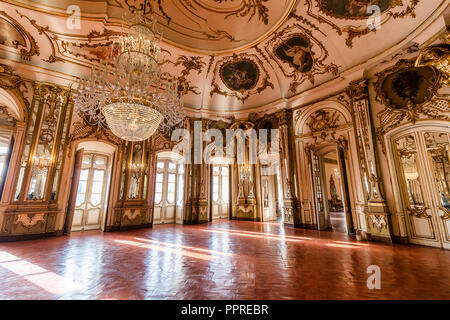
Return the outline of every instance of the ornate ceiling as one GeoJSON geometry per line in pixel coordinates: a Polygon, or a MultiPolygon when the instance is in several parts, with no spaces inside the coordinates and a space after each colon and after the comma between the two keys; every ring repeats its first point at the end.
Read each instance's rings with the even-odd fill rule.
{"type": "MultiPolygon", "coordinates": [[[[160,28],[164,35],[165,68],[178,77],[185,94],[185,105],[191,109],[212,112],[232,112],[253,109],[260,106],[273,106],[313,88],[330,81],[343,78],[346,73],[359,68],[369,61],[383,58],[391,50],[414,44],[409,41],[412,34],[429,24],[450,5],[448,0],[152,0],[146,11],[157,16],[160,28]],[[371,5],[378,5],[382,12],[379,30],[367,28],[367,8],[371,5]]],[[[143,0],[74,1],[70,0],[46,1],[8,0],[0,2],[0,58],[25,64],[40,72],[40,81],[48,73],[60,78],[66,85],[76,77],[87,73],[92,64],[97,64],[109,55],[112,43],[121,31],[122,17],[131,15],[133,11],[143,12],[143,0]],[[74,28],[66,11],[69,6],[75,4],[81,8],[81,23],[79,28],[74,28]]]]}

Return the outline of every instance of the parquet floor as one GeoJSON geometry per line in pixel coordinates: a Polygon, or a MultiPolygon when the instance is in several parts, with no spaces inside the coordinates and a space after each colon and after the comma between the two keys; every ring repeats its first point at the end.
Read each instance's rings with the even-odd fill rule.
{"type": "Polygon", "coordinates": [[[164,225],[148,229],[110,233],[95,231],[75,233],[71,236],[0,244],[0,299],[381,299],[450,299],[450,252],[445,250],[416,246],[359,242],[342,233],[322,232],[285,227],[275,223],[263,223],[228,221],[222,221],[203,225],[187,226],[164,225]],[[381,290],[368,290],[366,283],[369,276],[366,272],[369,265],[378,265],[381,270],[381,290]]]}

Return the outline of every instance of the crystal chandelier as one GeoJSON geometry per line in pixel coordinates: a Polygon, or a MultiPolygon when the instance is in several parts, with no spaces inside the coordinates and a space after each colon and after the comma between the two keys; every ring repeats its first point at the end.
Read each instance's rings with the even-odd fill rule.
{"type": "Polygon", "coordinates": [[[81,79],[75,94],[75,103],[83,117],[92,125],[99,124],[110,128],[115,135],[124,140],[131,141],[143,141],[152,136],[158,129],[165,133],[182,124],[184,119],[183,105],[181,95],[178,91],[178,81],[168,73],[161,70],[164,59],[160,59],[161,50],[159,44],[163,36],[156,29],[156,19],[152,17],[146,20],[145,13],[147,6],[147,0],[145,3],[143,16],[135,16],[127,33],[123,32],[119,39],[113,45],[110,57],[100,68],[92,66],[90,77],[81,79]]]}

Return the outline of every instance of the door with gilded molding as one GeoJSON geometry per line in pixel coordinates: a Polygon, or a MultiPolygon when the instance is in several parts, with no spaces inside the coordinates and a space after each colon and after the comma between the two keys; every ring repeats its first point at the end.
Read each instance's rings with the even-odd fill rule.
{"type": "Polygon", "coordinates": [[[176,219],[177,203],[176,205],[178,167],[177,163],[168,159],[158,159],[157,164],[157,168],[155,186],[154,216],[153,224],[159,224],[176,223],[177,217],[176,219]]]}
{"type": "Polygon", "coordinates": [[[72,226],[72,231],[94,230],[101,229],[105,210],[105,206],[108,181],[110,157],[106,155],[94,153],[84,153],[80,173],[79,181],[72,226]]]}
{"type": "Polygon", "coordinates": [[[323,177],[323,165],[321,157],[313,152],[311,154],[311,166],[313,181],[314,194],[317,223],[318,229],[321,230],[328,229],[330,226],[327,216],[326,193],[326,186],[323,177]]]}
{"type": "Polygon", "coordinates": [[[229,219],[229,190],[230,188],[229,169],[228,165],[212,165],[212,220],[219,219],[229,219]]]}
{"type": "Polygon", "coordinates": [[[450,154],[450,129],[439,130],[423,127],[410,130],[392,138],[396,168],[398,168],[400,173],[399,181],[402,203],[406,209],[405,216],[409,239],[411,243],[445,248],[450,250],[450,154]]]}

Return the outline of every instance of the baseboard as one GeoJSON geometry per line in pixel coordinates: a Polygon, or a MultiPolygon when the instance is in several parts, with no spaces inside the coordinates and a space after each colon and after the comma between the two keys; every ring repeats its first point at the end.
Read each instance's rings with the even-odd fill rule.
{"type": "Polygon", "coordinates": [[[152,228],[152,223],[148,223],[148,224],[139,225],[127,226],[108,226],[105,228],[105,232],[111,232],[124,231],[131,230],[148,228],[152,228]]]}
{"type": "Polygon", "coordinates": [[[53,232],[36,234],[32,234],[12,235],[0,236],[0,242],[10,242],[21,241],[34,240],[46,238],[51,237],[55,237],[62,236],[63,234],[63,230],[59,230],[53,232]]]}
{"type": "Polygon", "coordinates": [[[307,224],[301,223],[296,225],[295,224],[295,228],[306,229],[313,230],[317,230],[317,225],[315,224],[307,224]]]}
{"type": "Polygon", "coordinates": [[[390,237],[377,236],[371,235],[370,240],[372,241],[385,243],[390,244],[394,243],[393,242],[392,238],[390,237]]]}
{"type": "Polygon", "coordinates": [[[393,236],[392,238],[392,242],[394,243],[405,244],[409,244],[409,240],[408,237],[398,236],[393,236]]]}

